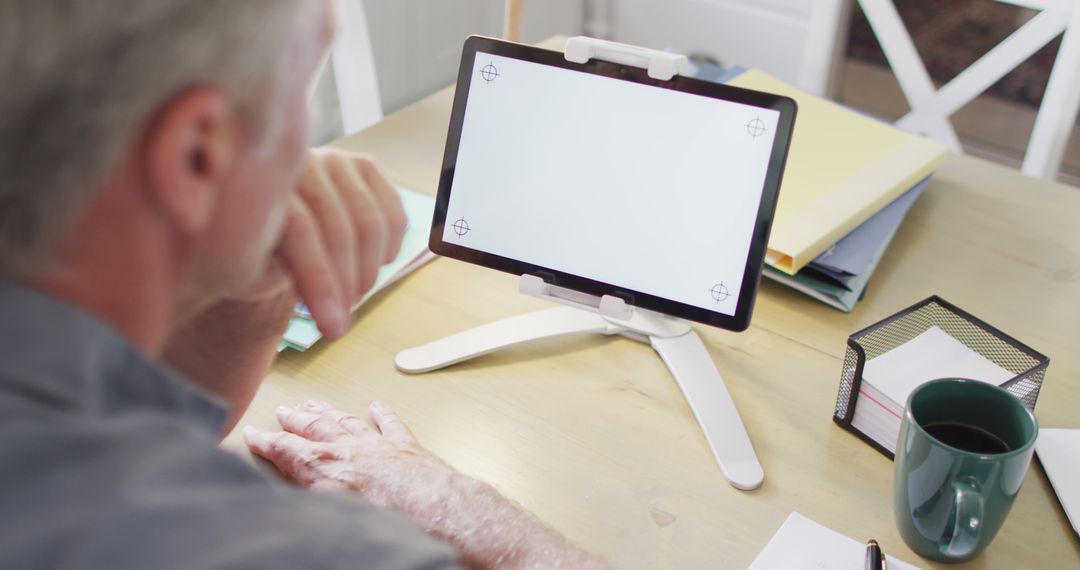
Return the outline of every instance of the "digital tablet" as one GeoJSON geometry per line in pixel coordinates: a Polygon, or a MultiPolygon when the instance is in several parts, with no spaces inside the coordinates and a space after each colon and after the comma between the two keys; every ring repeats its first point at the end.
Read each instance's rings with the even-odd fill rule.
{"type": "Polygon", "coordinates": [[[554,285],[598,296],[613,295],[634,306],[727,329],[742,330],[749,326],[797,105],[789,98],[678,76],[666,81],[649,78],[646,69],[597,60],[581,64],[567,61],[563,53],[480,37],[471,37],[465,42],[442,168],[429,246],[437,254],[511,273],[536,275],[554,285]]]}

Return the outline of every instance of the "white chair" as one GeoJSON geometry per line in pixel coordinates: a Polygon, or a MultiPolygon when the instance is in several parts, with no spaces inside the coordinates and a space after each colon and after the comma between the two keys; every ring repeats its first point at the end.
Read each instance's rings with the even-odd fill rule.
{"type": "Polygon", "coordinates": [[[813,7],[807,26],[806,38],[802,54],[802,63],[797,85],[804,90],[820,96],[827,96],[833,91],[831,83],[837,76],[836,68],[842,63],[850,21],[850,4],[845,0],[812,0],[813,7]]]}
{"type": "Polygon", "coordinates": [[[341,115],[344,135],[352,134],[382,120],[383,113],[367,20],[362,0],[335,0],[334,5],[337,13],[338,27],[337,36],[331,50],[330,63],[334,76],[341,115]]]}
{"type": "Polygon", "coordinates": [[[1035,124],[1021,169],[1026,175],[1053,180],[1059,170],[1070,131],[1075,122],[1080,101],[1080,4],[1075,0],[996,0],[1040,11],[1035,16],[940,89],[935,88],[910,36],[891,0],[858,0],[908,101],[911,111],[896,123],[900,128],[925,135],[947,144],[954,152],[962,153],[963,149],[949,117],[1060,34],[1064,35],[1035,124]]]}

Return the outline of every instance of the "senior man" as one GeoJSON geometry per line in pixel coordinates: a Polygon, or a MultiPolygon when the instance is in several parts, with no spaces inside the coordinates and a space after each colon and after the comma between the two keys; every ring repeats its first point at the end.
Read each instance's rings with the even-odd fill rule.
{"type": "Polygon", "coordinates": [[[391,408],[372,403],[369,423],[317,402],[278,411],[282,432],[247,430],[244,439],[298,485],[272,479],[216,445],[245,410],[266,370],[296,299],[305,300],[327,337],[345,333],[351,303],[372,285],[378,266],[396,256],[405,218],[392,188],[370,160],[327,151],[310,153],[305,148],[308,86],[332,39],[333,15],[328,2],[311,0],[0,0],[0,72],[6,80],[0,95],[0,331],[0,568],[443,568],[601,567],[599,563],[480,482],[465,477],[423,449],[391,408]]]}

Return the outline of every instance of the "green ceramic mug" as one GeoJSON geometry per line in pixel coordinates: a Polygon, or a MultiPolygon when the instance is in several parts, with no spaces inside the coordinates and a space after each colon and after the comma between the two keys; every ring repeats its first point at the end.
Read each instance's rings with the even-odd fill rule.
{"type": "Polygon", "coordinates": [[[894,508],[896,521],[902,536],[911,549],[924,557],[940,562],[960,562],[972,559],[988,546],[1002,525],[1020,488],[1031,459],[1038,431],[1036,418],[1018,399],[1001,388],[979,381],[960,379],[938,379],[919,386],[909,397],[897,445],[894,472],[894,508]]]}

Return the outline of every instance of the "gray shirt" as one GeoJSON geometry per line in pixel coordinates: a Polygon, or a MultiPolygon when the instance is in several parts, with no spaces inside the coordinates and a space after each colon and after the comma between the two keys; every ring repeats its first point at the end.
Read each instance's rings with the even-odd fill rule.
{"type": "Polygon", "coordinates": [[[311,493],[274,480],[217,445],[226,410],[221,404],[146,358],[109,326],[72,306],[20,286],[0,281],[0,568],[155,568],[249,568],[272,569],[333,568],[381,568],[426,569],[455,567],[453,549],[431,538],[404,518],[345,495],[311,493]]]}

